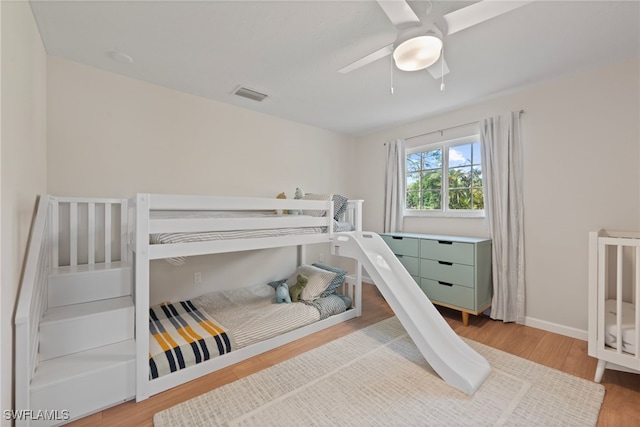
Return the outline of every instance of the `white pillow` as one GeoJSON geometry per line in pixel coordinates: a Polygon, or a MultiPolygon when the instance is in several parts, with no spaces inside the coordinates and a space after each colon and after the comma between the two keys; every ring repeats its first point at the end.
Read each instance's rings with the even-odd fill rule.
{"type": "MultiPolygon", "coordinates": [[[[331,201],[333,194],[320,194],[308,193],[303,196],[303,199],[308,200],[322,200],[331,201]]],[[[311,216],[318,217],[326,216],[327,212],[326,210],[303,210],[303,214],[311,216]]]]}
{"type": "Polygon", "coordinates": [[[286,281],[289,288],[296,284],[298,275],[302,275],[308,277],[308,283],[303,289],[300,295],[300,299],[306,301],[313,301],[318,298],[327,288],[332,282],[336,275],[336,273],[308,265],[301,265],[296,270],[286,281]]]}

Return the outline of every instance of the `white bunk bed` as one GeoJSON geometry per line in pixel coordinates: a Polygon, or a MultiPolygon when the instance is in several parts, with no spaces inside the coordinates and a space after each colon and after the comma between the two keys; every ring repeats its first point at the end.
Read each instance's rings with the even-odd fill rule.
{"type": "Polygon", "coordinates": [[[594,381],[601,382],[605,369],[610,369],[636,373],[640,372],[640,232],[621,232],[601,230],[590,233],[589,260],[589,328],[588,351],[589,355],[598,359],[594,381]]]}
{"type": "MultiPolygon", "coordinates": [[[[298,264],[304,264],[305,245],[331,242],[339,225],[334,219],[334,202],[330,200],[313,200],[141,194],[129,201],[129,224],[135,224],[130,236],[130,245],[135,261],[136,387],[136,400],[141,401],[153,395],[258,354],[361,315],[361,265],[356,262],[354,275],[347,277],[341,293],[352,299],[352,307],[343,312],[196,364],[150,380],[149,369],[149,328],[150,268],[150,261],[160,259],[181,260],[183,257],[289,246],[298,246],[298,264]],[[300,215],[280,214],[287,210],[299,211],[300,215]]],[[[353,224],[353,230],[361,231],[361,199],[346,202],[346,210],[339,220],[353,224]]]]}

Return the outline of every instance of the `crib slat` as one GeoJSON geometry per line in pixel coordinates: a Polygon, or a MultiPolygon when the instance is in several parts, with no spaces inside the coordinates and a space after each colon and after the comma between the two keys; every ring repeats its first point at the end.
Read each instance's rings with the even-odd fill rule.
{"type": "Polygon", "coordinates": [[[105,263],[111,262],[111,207],[111,203],[105,203],[105,221],[105,263]]]}
{"type": "Polygon", "coordinates": [[[77,259],[78,250],[77,246],[78,224],[78,206],[76,202],[69,203],[70,213],[69,223],[70,231],[69,229],[70,237],[70,266],[77,266],[78,258],[77,259]]]}
{"type": "Polygon", "coordinates": [[[95,264],[95,203],[89,201],[88,206],[88,260],[88,264],[95,264]]]}
{"type": "Polygon", "coordinates": [[[617,244],[617,251],[616,284],[616,327],[617,347],[616,349],[618,354],[622,353],[623,342],[622,329],[622,303],[623,291],[622,287],[623,281],[623,246],[617,244]]]}
{"type": "Polygon", "coordinates": [[[640,247],[636,247],[635,250],[635,293],[635,341],[634,339],[635,347],[635,358],[640,360],[640,247]]]}
{"type": "Polygon", "coordinates": [[[597,307],[598,316],[597,349],[600,351],[604,350],[605,346],[605,300],[607,297],[605,290],[606,271],[607,259],[607,244],[606,246],[601,238],[598,247],[598,280],[597,299],[598,309],[597,307]]]}

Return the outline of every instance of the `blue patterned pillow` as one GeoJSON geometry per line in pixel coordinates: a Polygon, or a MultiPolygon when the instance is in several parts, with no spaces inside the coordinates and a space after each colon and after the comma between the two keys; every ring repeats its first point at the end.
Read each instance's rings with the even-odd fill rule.
{"type": "Polygon", "coordinates": [[[317,263],[311,264],[318,268],[332,272],[337,273],[330,284],[320,296],[325,297],[329,295],[334,294],[337,288],[341,286],[344,282],[347,271],[336,267],[328,266],[317,263]]]}

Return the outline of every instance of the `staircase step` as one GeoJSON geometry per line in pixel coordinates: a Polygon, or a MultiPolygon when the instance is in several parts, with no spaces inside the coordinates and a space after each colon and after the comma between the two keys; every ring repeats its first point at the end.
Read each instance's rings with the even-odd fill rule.
{"type": "Polygon", "coordinates": [[[131,296],[121,297],[51,308],[46,311],[40,324],[40,360],[46,360],[134,338],[134,306],[131,296]]]}
{"type": "MultiPolygon", "coordinates": [[[[63,411],[67,411],[71,419],[76,419],[117,404],[135,397],[135,340],[131,339],[117,343],[52,359],[38,363],[31,383],[30,410],[57,410],[59,414],[64,415],[63,411]]],[[[56,422],[42,422],[35,425],[52,425],[56,422]]]]}
{"type": "Polygon", "coordinates": [[[132,291],[132,269],[129,263],[117,261],[119,262],[104,263],[87,265],[58,267],[52,270],[49,276],[48,287],[48,307],[54,307],[70,305],[102,299],[114,298],[129,295],[132,291]]]}

